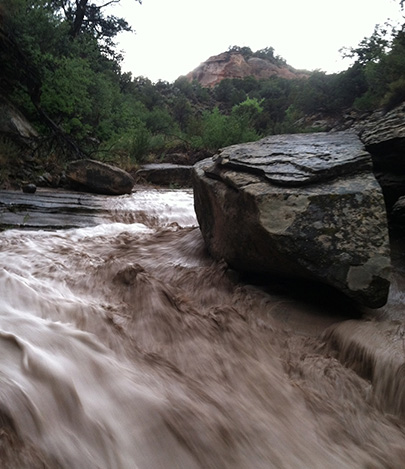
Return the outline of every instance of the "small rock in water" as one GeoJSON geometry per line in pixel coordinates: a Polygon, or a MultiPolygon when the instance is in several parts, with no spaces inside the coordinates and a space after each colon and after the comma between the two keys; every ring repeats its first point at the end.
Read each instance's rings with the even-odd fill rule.
{"type": "Polygon", "coordinates": [[[22,186],[22,191],[25,193],[31,193],[31,194],[35,193],[37,188],[35,184],[31,183],[30,183],[22,186]]]}

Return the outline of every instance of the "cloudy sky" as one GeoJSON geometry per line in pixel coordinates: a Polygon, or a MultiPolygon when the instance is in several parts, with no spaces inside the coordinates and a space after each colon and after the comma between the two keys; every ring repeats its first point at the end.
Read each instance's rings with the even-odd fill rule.
{"type": "Polygon", "coordinates": [[[375,24],[382,24],[388,19],[401,20],[399,0],[189,0],[142,0],[142,6],[134,0],[121,0],[120,4],[112,6],[112,14],[125,18],[137,33],[122,33],[119,38],[119,46],[125,56],[122,70],[132,72],[133,76],[144,76],[155,82],[160,79],[172,82],[181,75],[185,75],[211,56],[226,51],[231,45],[248,46],[254,51],[270,46],[292,66],[299,69],[320,70],[331,73],[346,69],[350,63],[342,60],[339,48],[356,46],[363,38],[372,35],[375,24]]]}

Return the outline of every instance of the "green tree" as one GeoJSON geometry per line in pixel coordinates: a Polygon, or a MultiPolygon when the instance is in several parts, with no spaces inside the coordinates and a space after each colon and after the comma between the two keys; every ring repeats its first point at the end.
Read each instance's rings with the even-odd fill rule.
{"type": "MultiPolygon", "coordinates": [[[[82,32],[88,32],[98,39],[104,39],[109,41],[122,31],[131,31],[131,28],[123,18],[119,18],[112,15],[105,16],[103,9],[107,6],[113,3],[119,3],[119,0],[104,1],[98,4],[97,0],[92,0],[92,3],[88,0],[50,0],[48,3],[54,11],[62,14],[69,25],[69,33],[70,37],[75,38],[82,32]]],[[[139,2],[141,0],[134,0],[139,2]]]]}
{"type": "Polygon", "coordinates": [[[228,137],[228,128],[227,124],[228,118],[219,111],[218,107],[215,107],[212,111],[208,111],[204,112],[203,117],[203,131],[202,140],[204,147],[210,150],[214,151],[226,144],[228,137]]]}
{"type": "Polygon", "coordinates": [[[376,24],[373,34],[369,37],[362,40],[357,47],[351,48],[345,48],[341,49],[343,57],[355,58],[357,63],[365,65],[370,62],[378,62],[387,51],[390,45],[390,39],[388,38],[389,30],[389,25],[387,24],[383,26],[376,24]]]}
{"type": "Polygon", "coordinates": [[[404,87],[403,78],[405,71],[405,38],[403,26],[400,30],[398,30],[385,23],[384,27],[377,25],[371,37],[362,39],[358,47],[350,49],[347,55],[356,59],[353,69],[361,70],[363,78],[362,88],[363,92],[358,95],[354,103],[355,107],[362,109],[367,109],[371,110],[384,105],[389,108],[401,102],[404,95],[404,87]]]}
{"type": "Polygon", "coordinates": [[[246,100],[239,104],[234,106],[232,109],[231,117],[232,115],[244,129],[250,129],[254,131],[256,130],[256,124],[263,110],[262,103],[263,105],[263,100],[259,101],[258,99],[254,98],[246,98],[246,100]]]}
{"type": "Polygon", "coordinates": [[[246,58],[248,58],[252,56],[253,54],[252,50],[248,47],[242,47],[234,45],[235,46],[229,46],[228,51],[228,53],[237,53],[242,55],[246,58]]]}
{"type": "Polygon", "coordinates": [[[118,18],[103,15],[102,7],[82,0],[8,0],[2,10],[2,22],[0,30],[0,58],[10,65],[0,75],[2,87],[7,89],[13,100],[33,118],[35,114],[40,117],[42,125],[75,153],[82,153],[72,137],[80,139],[110,135],[114,132],[112,115],[117,112],[122,102],[118,99],[120,88],[120,71],[118,57],[111,54],[112,40],[119,31],[128,29],[125,21],[118,18]]]}
{"type": "Polygon", "coordinates": [[[193,109],[191,103],[185,96],[181,95],[175,98],[172,102],[171,106],[172,114],[175,120],[180,126],[181,130],[185,131],[188,125],[193,114],[193,109]]]}
{"type": "Polygon", "coordinates": [[[252,113],[261,112],[259,103],[251,103],[247,102],[246,105],[236,106],[230,116],[225,115],[216,107],[211,111],[204,112],[203,117],[203,126],[202,143],[205,148],[210,150],[215,151],[222,147],[238,143],[256,140],[260,137],[251,125],[252,113]]]}
{"type": "Polygon", "coordinates": [[[284,59],[280,56],[274,54],[275,51],[273,47],[267,47],[265,48],[257,51],[252,55],[255,57],[266,59],[278,65],[285,65],[286,63],[285,59],[284,59]]]}
{"type": "Polygon", "coordinates": [[[310,76],[303,84],[301,89],[297,97],[297,106],[306,114],[329,113],[336,111],[336,104],[333,98],[334,94],[334,81],[335,79],[333,75],[328,75],[324,72],[318,71],[314,71],[310,76]]]}

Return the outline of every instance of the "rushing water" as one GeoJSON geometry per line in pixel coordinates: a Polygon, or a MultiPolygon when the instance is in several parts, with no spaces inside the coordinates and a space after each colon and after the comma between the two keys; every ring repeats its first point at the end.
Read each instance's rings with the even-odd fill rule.
{"type": "Polygon", "coordinates": [[[293,294],[287,288],[254,286],[241,279],[222,262],[215,262],[207,255],[194,214],[191,191],[137,191],[130,196],[107,199],[108,221],[93,227],[53,231],[8,230],[0,234],[0,467],[16,469],[62,468],[75,469],[157,469],[382,468],[405,468],[405,358],[402,284],[398,283],[385,310],[364,313],[362,320],[344,320],[357,314],[344,304],[330,304],[293,294]],[[395,322],[388,316],[391,307],[395,312],[395,322]]]}

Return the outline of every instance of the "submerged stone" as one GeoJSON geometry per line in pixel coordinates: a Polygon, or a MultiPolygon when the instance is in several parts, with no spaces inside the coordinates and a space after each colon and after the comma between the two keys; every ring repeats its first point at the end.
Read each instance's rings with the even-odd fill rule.
{"type": "Polygon", "coordinates": [[[405,414],[405,375],[403,371],[405,367],[404,340],[404,325],[397,321],[359,321],[351,320],[338,323],[325,330],[322,336],[327,347],[336,355],[338,360],[346,367],[351,368],[362,377],[372,383],[370,401],[374,402],[388,413],[403,418],[405,414]]]}
{"type": "Polygon", "coordinates": [[[371,159],[356,136],[349,131],[326,134],[306,134],[268,137],[258,142],[233,146],[223,150],[214,158],[197,163],[194,168],[194,184],[195,210],[206,245],[215,259],[223,258],[233,268],[249,272],[315,280],[330,285],[361,304],[378,308],[386,302],[389,288],[390,254],[386,214],[382,192],[371,170],[371,159]]]}

